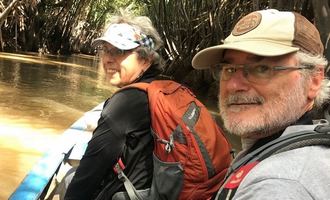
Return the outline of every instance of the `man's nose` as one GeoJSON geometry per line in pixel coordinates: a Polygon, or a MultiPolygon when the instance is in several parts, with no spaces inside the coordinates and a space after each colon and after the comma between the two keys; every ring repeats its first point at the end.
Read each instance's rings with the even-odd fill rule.
{"type": "Polygon", "coordinates": [[[229,78],[226,82],[226,85],[227,89],[234,91],[241,91],[246,90],[250,87],[250,83],[247,78],[248,74],[241,68],[238,68],[229,78]]]}

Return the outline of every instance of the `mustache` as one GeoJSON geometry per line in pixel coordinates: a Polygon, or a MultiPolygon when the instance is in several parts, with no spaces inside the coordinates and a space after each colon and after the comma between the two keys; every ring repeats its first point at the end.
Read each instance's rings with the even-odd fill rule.
{"type": "Polygon", "coordinates": [[[240,104],[262,104],[266,101],[265,100],[263,97],[259,96],[249,96],[245,94],[231,94],[233,95],[229,95],[225,101],[225,105],[240,104]]]}

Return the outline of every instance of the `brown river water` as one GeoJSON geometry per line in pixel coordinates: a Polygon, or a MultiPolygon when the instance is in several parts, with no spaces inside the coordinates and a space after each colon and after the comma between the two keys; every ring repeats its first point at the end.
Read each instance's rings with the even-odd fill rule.
{"type": "Polygon", "coordinates": [[[98,63],[98,60],[93,57],[78,55],[69,57],[51,56],[43,56],[36,54],[20,54],[0,53],[0,150],[1,154],[0,163],[0,200],[7,199],[23,179],[24,177],[45,151],[58,145],[56,141],[63,132],[66,129],[85,113],[103,101],[112,94],[115,89],[105,83],[102,70],[98,63]]]}

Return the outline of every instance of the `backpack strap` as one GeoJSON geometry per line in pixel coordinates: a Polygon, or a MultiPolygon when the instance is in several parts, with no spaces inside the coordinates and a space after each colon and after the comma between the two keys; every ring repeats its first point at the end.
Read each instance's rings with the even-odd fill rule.
{"type": "Polygon", "coordinates": [[[233,164],[228,170],[225,180],[225,182],[216,195],[214,199],[227,199],[229,200],[233,198],[235,194],[237,189],[244,178],[258,163],[267,158],[273,155],[283,152],[307,146],[321,145],[330,147],[330,125],[320,125],[312,126],[315,129],[311,129],[311,126],[306,125],[302,125],[301,127],[304,127],[308,130],[301,130],[297,132],[293,132],[278,138],[270,142],[247,154],[241,159],[233,164]]]}
{"type": "Polygon", "coordinates": [[[148,86],[149,88],[150,83],[143,82],[139,82],[137,83],[133,83],[125,86],[116,91],[116,92],[129,88],[135,88],[145,91],[147,91],[148,86]]]}
{"type": "Polygon", "coordinates": [[[142,198],[137,191],[133,184],[127,177],[124,173],[123,171],[125,168],[125,167],[120,157],[118,161],[115,165],[114,168],[115,173],[117,173],[118,177],[118,179],[122,181],[126,190],[127,193],[130,199],[131,200],[142,200],[142,198]]]}
{"type": "MultiPolygon", "coordinates": [[[[118,179],[123,182],[125,188],[130,200],[141,200],[143,199],[139,194],[133,184],[128,178],[123,171],[125,168],[125,166],[122,161],[120,157],[118,161],[113,168],[114,172],[118,175],[118,179]]],[[[118,92],[125,89],[132,88],[136,88],[145,91],[147,91],[147,89],[149,85],[149,83],[141,82],[137,83],[134,83],[123,87],[116,91],[117,92],[118,92]]]]}

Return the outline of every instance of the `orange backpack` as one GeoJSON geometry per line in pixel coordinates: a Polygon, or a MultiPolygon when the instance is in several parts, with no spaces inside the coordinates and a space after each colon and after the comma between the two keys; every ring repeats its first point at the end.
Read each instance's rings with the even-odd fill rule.
{"type": "MultiPolygon", "coordinates": [[[[151,189],[148,192],[148,199],[156,200],[159,199],[166,199],[173,200],[177,199],[192,200],[203,200],[210,199],[212,196],[220,187],[231,161],[231,157],[230,153],[231,147],[224,135],[222,131],[218,126],[207,109],[195,96],[187,87],[173,81],[167,80],[156,80],[150,83],[135,83],[127,86],[124,88],[137,88],[147,92],[149,101],[149,106],[151,118],[151,127],[154,138],[154,171],[151,189]]],[[[133,186],[133,189],[126,186],[132,187],[132,183],[124,183],[130,199],[146,199],[140,196],[133,186]]],[[[120,167],[117,163],[117,171],[122,180],[120,167]]]]}

